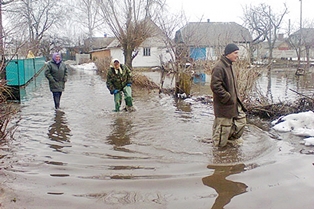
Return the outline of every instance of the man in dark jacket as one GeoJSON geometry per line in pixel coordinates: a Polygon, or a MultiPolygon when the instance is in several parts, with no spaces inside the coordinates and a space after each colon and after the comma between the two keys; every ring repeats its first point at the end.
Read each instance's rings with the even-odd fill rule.
{"type": "Polygon", "coordinates": [[[235,144],[239,144],[241,141],[240,137],[242,136],[246,123],[246,114],[244,113],[245,109],[239,97],[237,90],[237,80],[236,75],[232,68],[232,63],[237,61],[238,57],[239,49],[235,44],[228,44],[225,48],[224,53],[221,57],[219,61],[213,69],[212,74],[211,83],[210,85],[213,92],[214,110],[215,118],[213,126],[213,140],[215,145],[219,147],[223,147],[227,145],[227,143],[235,144]]]}
{"type": "Polygon", "coordinates": [[[110,93],[114,95],[115,110],[116,112],[120,111],[120,107],[122,102],[122,91],[124,94],[125,102],[127,111],[132,111],[134,110],[132,100],[132,91],[131,87],[132,81],[132,77],[131,70],[126,66],[120,63],[118,59],[113,59],[109,70],[108,71],[106,85],[107,83],[107,88],[109,89],[110,93]]]}
{"type": "Polygon", "coordinates": [[[60,101],[63,90],[64,92],[65,84],[66,80],[67,82],[68,71],[66,66],[62,61],[61,56],[59,53],[55,53],[52,55],[52,59],[47,65],[47,69],[46,67],[45,75],[49,82],[50,91],[52,92],[55,106],[57,110],[60,106],[60,101]]]}

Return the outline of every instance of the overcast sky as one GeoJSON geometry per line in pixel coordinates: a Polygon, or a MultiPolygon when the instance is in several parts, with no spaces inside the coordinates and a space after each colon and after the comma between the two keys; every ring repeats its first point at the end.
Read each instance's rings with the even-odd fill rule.
{"type": "MultiPolygon", "coordinates": [[[[286,17],[287,23],[290,18],[291,20],[291,24],[300,24],[300,0],[167,0],[167,4],[170,6],[172,11],[184,10],[190,21],[198,21],[202,18],[204,21],[208,19],[213,22],[236,22],[242,24],[243,9],[241,9],[247,5],[257,5],[261,3],[264,3],[271,6],[272,10],[277,13],[281,13],[283,10],[283,5],[285,2],[290,13],[286,17]]],[[[311,21],[314,20],[314,0],[302,0],[302,19],[311,21]]]]}

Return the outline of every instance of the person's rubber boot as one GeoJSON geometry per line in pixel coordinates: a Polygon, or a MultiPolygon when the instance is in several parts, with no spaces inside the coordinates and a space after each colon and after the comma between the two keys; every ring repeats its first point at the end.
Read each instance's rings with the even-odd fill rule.
{"type": "Polygon", "coordinates": [[[131,97],[127,97],[126,99],[125,97],[126,109],[126,110],[130,112],[134,111],[132,100],[132,98],[131,97]]]}
{"type": "Polygon", "coordinates": [[[133,106],[132,99],[131,97],[129,97],[125,98],[125,100],[126,106],[131,107],[133,106]]]}
{"type": "Polygon", "coordinates": [[[121,104],[117,103],[115,105],[115,110],[113,111],[118,112],[120,111],[120,105],[121,104]]]}

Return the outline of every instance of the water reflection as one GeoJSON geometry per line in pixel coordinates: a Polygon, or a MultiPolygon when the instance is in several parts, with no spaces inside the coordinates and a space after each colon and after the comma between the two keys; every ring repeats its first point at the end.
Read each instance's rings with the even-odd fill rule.
{"type": "MultiPolygon", "coordinates": [[[[289,90],[292,89],[308,96],[314,96],[314,74],[313,70],[312,70],[303,76],[295,76],[295,69],[277,69],[267,70],[267,68],[265,72],[264,70],[261,75],[258,79],[256,84],[256,88],[252,93],[252,97],[257,97],[258,99],[262,95],[271,102],[275,103],[279,101],[293,101],[300,96],[294,92],[289,90]]],[[[205,83],[201,85],[199,84],[192,84],[191,94],[195,96],[196,95],[212,94],[209,87],[211,76],[207,74],[205,76],[205,83]]],[[[159,85],[160,72],[143,72],[143,75],[145,75],[153,81],[159,85]]],[[[171,78],[166,76],[165,83],[171,83],[171,78]]],[[[170,89],[173,85],[168,86],[164,85],[165,88],[169,87],[170,89]]]]}
{"type": "Polygon", "coordinates": [[[204,185],[211,187],[211,188],[215,189],[218,194],[218,196],[215,201],[215,202],[212,207],[212,209],[221,209],[230,202],[233,197],[241,194],[246,192],[247,185],[243,183],[239,182],[234,182],[226,179],[226,177],[230,176],[231,175],[240,173],[244,171],[245,165],[243,164],[237,164],[235,165],[208,165],[209,170],[210,169],[214,169],[214,173],[210,176],[206,177],[202,179],[204,185]]]}
{"type": "Polygon", "coordinates": [[[56,143],[50,144],[50,146],[51,148],[56,150],[57,151],[62,152],[62,148],[69,145],[65,145],[64,143],[69,142],[70,134],[71,131],[67,124],[67,121],[65,117],[65,113],[64,112],[60,110],[56,110],[55,113],[54,123],[53,124],[49,126],[48,132],[48,136],[50,140],[54,142],[59,142],[55,144],[56,143]]]}
{"type": "Polygon", "coordinates": [[[192,111],[191,105],[188,103],[180,99],[176,98],[175,99],[175,103],[174,105],[177,109],[177,111],[183,111],[181,112],[191,113],[192,111]]]}
{"type": "Polygon", "coordinates": [[[267,86],[266,97],[269,98],[272,103],[273,103],[274,99],[273,101],[273,96],[271,88],[272,84],[271,70],[269,69],[267,73],[267,80],[268,78],[267,86]]]}
{"type": "Polygon", "coordinates": [[[113,145],[115,151],[116,150],[120,150],[127,151],[121,147],[123,147],[123,146],[131,144],[130,143],[130,137],[129,133],[132,127],[132,121],[127,119],[128,118],[121,117],[117,117],[114,121],[112,125],[112,130],[108,137],[107,138],[109,144],[113,145]]]}

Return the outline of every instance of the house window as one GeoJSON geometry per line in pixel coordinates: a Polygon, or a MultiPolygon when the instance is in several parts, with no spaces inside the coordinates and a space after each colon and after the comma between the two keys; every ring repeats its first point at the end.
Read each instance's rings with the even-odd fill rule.
{"type": "Polygon", "coordinates": [[[143,48],[143,56],[151,56],[151,53],[150,48],[143,48]]]}

